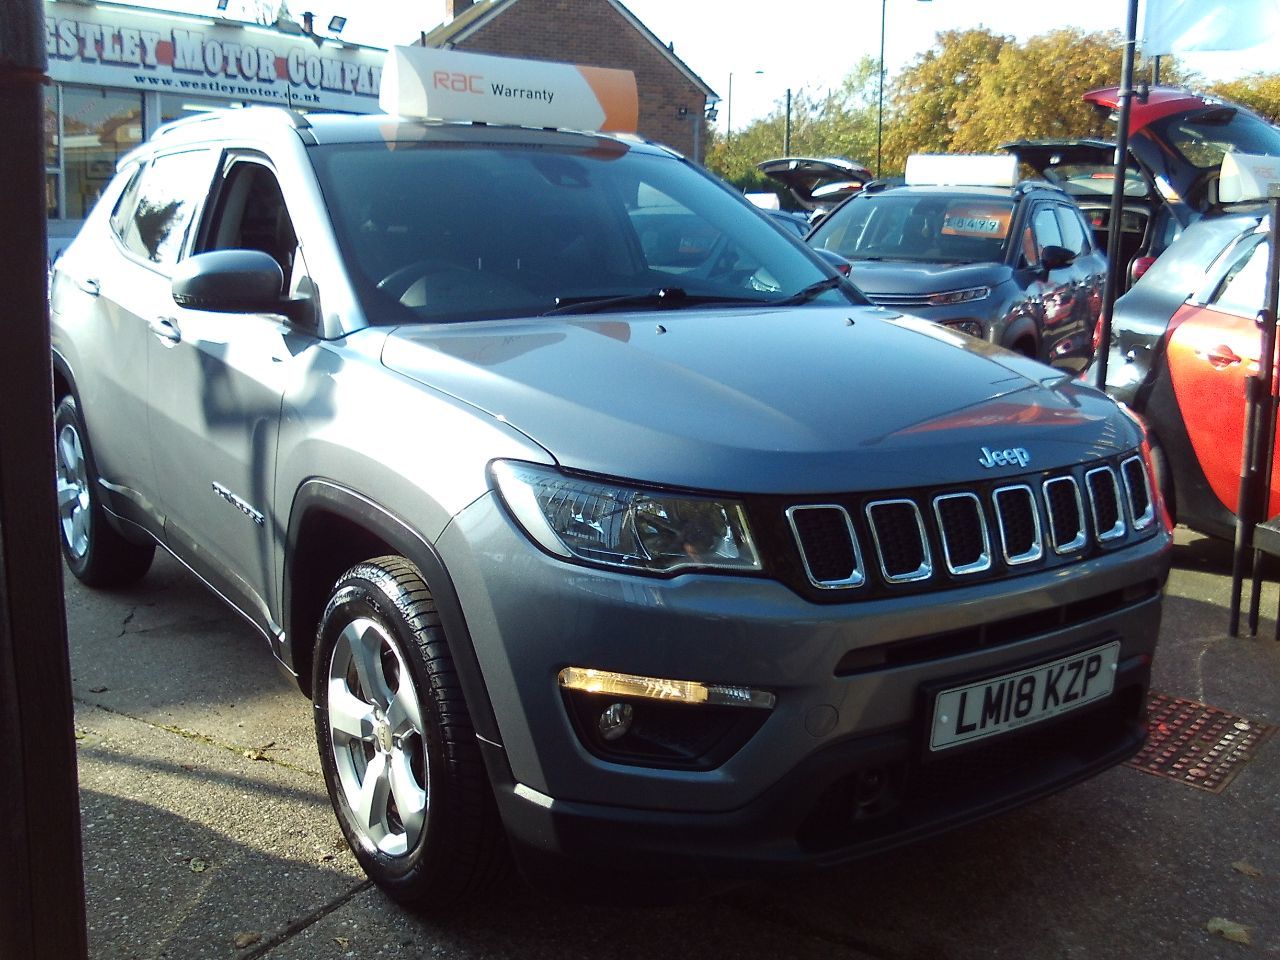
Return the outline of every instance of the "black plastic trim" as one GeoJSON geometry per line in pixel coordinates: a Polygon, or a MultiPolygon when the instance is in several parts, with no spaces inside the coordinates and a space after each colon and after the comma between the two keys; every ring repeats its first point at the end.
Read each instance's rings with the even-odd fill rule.
{"type": "MultiPolygon", "coordinates": [[[[285,625],[284,658],[291,666],[294,662],[292,631],[292,559],[304,520],[311,509],[321,509],[342,517],[372,532],[420,569],[434,598],[458,673],[476,734],[484,741],[500,748],[501,740],[496,718],[458,595],[442,558],[434,546],[394,513],[354,490],[325,479],[313,479],[303,483],[296,493],[291,511],[286,543],[282,603],[285,625]]],[[[490,762],[493,751],[485,751],[486,761],[491,776],[511,781],[510,770],[495,770],[490,762]]]]}

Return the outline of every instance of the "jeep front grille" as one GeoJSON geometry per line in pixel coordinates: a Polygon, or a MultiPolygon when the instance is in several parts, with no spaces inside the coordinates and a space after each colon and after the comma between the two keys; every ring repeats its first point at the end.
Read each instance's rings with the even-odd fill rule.
{"type": "Polygon", "coordinates": [[[870,586],[872,592],[891,592],[914,585],[922,589],[1044,568],[1125,543],[1155,524],[1155,509],[1146,468],[1140,456],[1131,456],[1117,463],[1102,461],[1072,470],[1055,471],[997,483],[975,483],[968,489],[839,496],[822,503],[790,504],[784,512],[808,586],[830,594],[870,586]]]}

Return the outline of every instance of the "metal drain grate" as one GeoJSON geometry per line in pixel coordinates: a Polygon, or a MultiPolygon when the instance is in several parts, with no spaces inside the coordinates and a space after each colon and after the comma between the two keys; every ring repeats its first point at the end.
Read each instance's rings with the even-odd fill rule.
{"type": "Polygon", "coordinates": [[[1230,714],[1204,704],[1151,692],[1148,701],[1149,738],[1144,748],[1127,763],[1134,768],[1215,793],[1221,792],[1274,731],[1275,727],[1230,714]]]}

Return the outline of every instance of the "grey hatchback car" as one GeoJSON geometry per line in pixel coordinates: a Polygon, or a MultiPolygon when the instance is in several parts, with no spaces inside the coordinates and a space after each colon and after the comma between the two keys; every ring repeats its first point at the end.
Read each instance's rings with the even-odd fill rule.
{"type": "Polygon", "coordinates": [[[830,213],[805,240],[813,247],[840,255],[852,263],[851,278],[872,302],[922,317],[1076,373],[1083,371],[1092,356],[1094,330],[1100,314],[1107,262],[1080,210],[1060,188],[1043,181],[1015,182],[1013,157],[914,155],[908,160],[906,185],[869,184],[830,213]],[[974,166],[982,174],[985,160],[998,169],[1007,165],[1006,176],[967,178],[962,174],[974,166]],[[912,161],[918,160],[928,173],[914,177],[912,161]],[[963,172],[957,177],[949,173],[953,165],[963,172]]]}
{"type": "Polygon", "coordinates": [[[671,151],[633,138],[507,125],[294,113],[257,107],[175,122],[128,156],[51,280],[62,551],[74,576],[104,588],[142,577],[158,544],[182,561],[249,621],[313,703],[317,743],[336,816],[366,872],[398,900],[435,908],[485,889],[513,860],[539,882],[664,892],[739,882],[756,870],[836,863],[1000,811],[1076,782],[1132,755],[1144,741],[1146,693],[1170,543],[1139,425],[1104,395],[1043,365],[939,326],[871,307],[812,251],[783,235],[730,190],[671,151]]]}

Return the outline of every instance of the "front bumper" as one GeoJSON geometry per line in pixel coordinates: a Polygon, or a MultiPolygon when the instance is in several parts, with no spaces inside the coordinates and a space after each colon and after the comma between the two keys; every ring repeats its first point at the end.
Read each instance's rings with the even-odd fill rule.
{"type": "Polygon", "coordinates": [[[535,549],[489,495],[458,516],[438,544],[456,588],[502,739],[485,754],[503,817],[517,851],[530,871],[560,872],[564,860],[702,877],[752,864],[784,867],[837,862],[904,842],[1026,802],[1087,777],[1136,753],[1145,736],[1145,696],[1159,621],[1159,590],[1168,568],[1169,535],[1161,529],[1150,539],[1066,568],[916,596],[828,605],[812,604],[772,579],[704,575],[657,580],[566,564],[535,549]],[[565,665],[745,686],[775,693],[778,703],[752,737],[713,770],[671,769],[611,762],[589,752],[573,726],[556,678],[565,665]],[[1112,640],[1121,641],[1114,693],[1104,702],[930,758],[925,744],[926,688],[958,678],[993,676],[1112,640]],[[907,654],[867,667],[861,654],[886,645],[907,654]]]}

